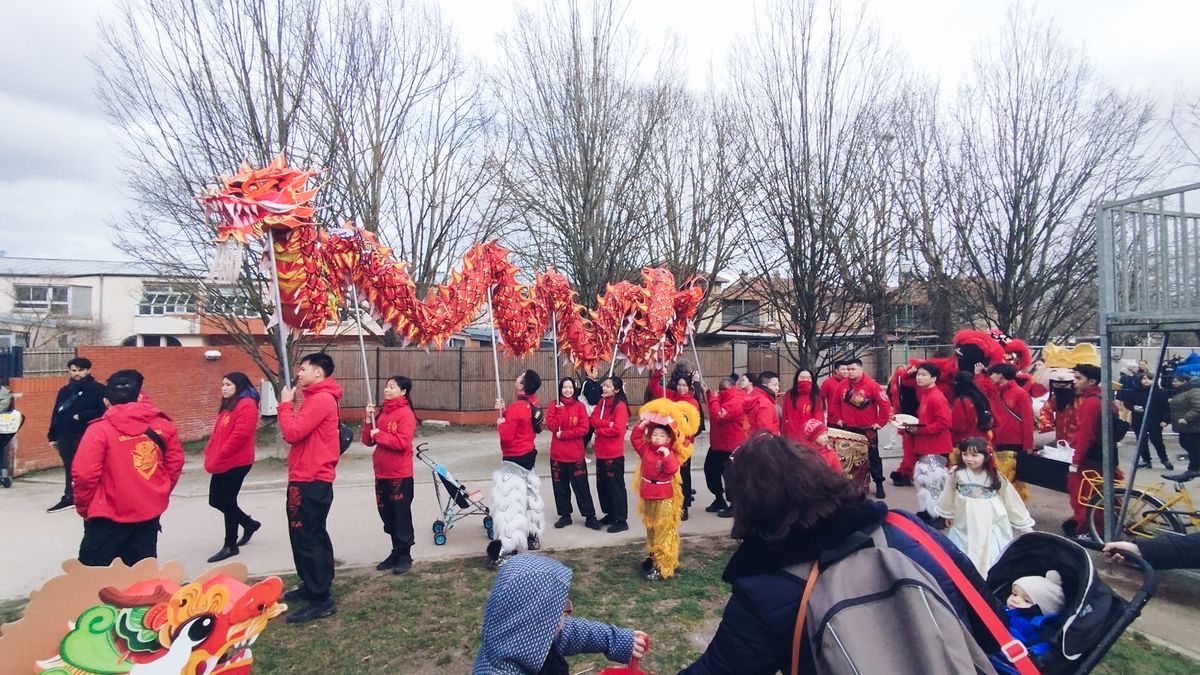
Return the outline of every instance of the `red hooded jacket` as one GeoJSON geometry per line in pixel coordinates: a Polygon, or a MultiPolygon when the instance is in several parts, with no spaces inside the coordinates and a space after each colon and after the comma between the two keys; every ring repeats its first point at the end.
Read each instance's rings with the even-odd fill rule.
{"type": "Polygon", "coordinates": [[[809,419],[818,419],[822,422],[825,418],[821,400],[819,395],[814,402],[810,395],[812,382],[799,384],[807,384],[809,391],[800,390],[794,400],[791,392],[784,394],[781,399],[782,413],[782,431],[784,436],[798,442],[804,440],[803,427],[809,419]]]}
{"type": "Polygon", "coordinates": [[[169,417],[158,411],[147,399],[136,402],[111,406],[104,415],[89,425],[80,443],[72,465],[73,490],[76,509],[85,519],[104,518],[121,523],[140,523],[160,516],[167,508],[169,497],[181,474],[184,462],[183,449],[176,430],[169,417]],[[165,451],[144,433],[151,428],[165,443],[165,451]]]}
{"type": "Polygon", "coordinates": [[[1030,394],[1016,382],[1009,381],[1001,385],[992,399],[992,409],[994,422],[993,439],[996,446],[1009,445],[1016,445],[1027,451],[1033,449],[1034,414],[1030,394]]]}
{"type": "Polygon", "coordinates": [[[628,406],[624,401],[619,401],[614,405],[614,397],[606,397],[601,399],[601,403],[593,408],[590,419],[592,428],[595,436],[594,445],[595,457],[599,459],[609,460],[624,457],[625,451],[625,439],[630,411],[628,406]]]}
{"type": "Polygon", "coordinates": [[[576,398],[561,399],[561,404],[551,404],[546,411],[546,427],[553,433],[550,447],[550,457],[551,461],[577,463],[584,461],[584,446],[583,439],[590,427],[586,406],[576,398]]]}
{"type": "Polygon", "coordinates": [[[985,430],[981,430],[978,425],[978,414],[973,401],[967,396],[958,396],[951,406],[951,435],[952,443],[956,446],[963,440],[970,437],[979,437],[987,439],[990,434],[985,430]]]}
{"type": "Polygon", "coordinates": [[[363,425],[361,440],[364,445],[375,448],[372,457],[375,479],[390,480],[409,478],[413,476],[413,444],[416,428],[416,418],[406,395],[383,401],[382,410],[377,414],[374,428],[368,418],[363,425]],[[377,427],[379,431],[372,436],[371,430],[377,427]]]}
{"type": "Polygon", "coordinates": [[[769,391],[760,386],[755,386],[747,396],[744,403],[744,408],[749,424],[749,435],[759,430],[765,430],[778,435],[780,431],[780,421],[775,405],[775,396],[769,391]]]}
{"type": "Polygon", "coordinates": [[[746,394],[734,386],[716,393],[708,390],[707,397],[711,422],[710,439],[710,451],[730,453],[737,449],[745,440],[747,436],[745,405],[746,394]]]}
{"type": "Polygon", "coordinates": [[[1100,459],[1099,451],[1101,443],[1101,428],[1102,416],[1101,391],[1099,387],[1089,387],[1077,394],[1076,407],[1076,424],[1074,432],[1070,438],[1070,445],[1074,450],[1072,463],[1076,465],[1083,464],[1087,458],[1097,461],[1100,459]]]}
{"type": "Polygon", "coordinates": [[[673,495],[673,478],[680,468],[678,457],[666,446],[653,446],[642,427],[635,427],[631,437],[632,445],[640,458],[641,478],[639,488],[639,497],[648,500],[662,500],[671,499],[673,495]],[[666,450],[665,454],[660,450],[666,450]]]}
{"type": "Polygon", "coordinates": [[[258,419],[258,403],[254,398],[247,396],[239,399],[232,409],[219,411],[210,437],[204,449],[204,467],[207,472],[214,474],[223,473],[236,468],[252,465],[255,460],[255,441],[258,419]]]}
{"type": "Polygon", "coordinates": [[[917,416],[919,424],[909,429],[913,439],[914,449],[917,455],[937,454],[948,455],[954,449],[950,430],[952,424],[950,407],[945,396],[937,386],[928,388],[917,388],[917,395],[920,401],[917,416]]]}
{"type": "Polygon", "coordinates": [[[336,466],[340,457],[338,403],[343,395],[343,390],[331,376],[319,382],[303,388],[303,401],[297,411],[292,403],[279,405],[278,420],[283,439],[291,446],[288,455],[288,481],[293,482],[334,482],[336,475],[336,466]]]}
{"type": "Polygon", "coordinates": [[[541,407],[536,396],[523,394],[505,408],[503,415],[504,421],[497,426],[503,458],[524,456],[535,449],[535,443],[536,436],[532,424],[532,407],[541,407]]]}
{"type": "Polygon", "coordinates": [[[843,380],[838,390],[838,417],[832,421],[848,428],[870,428],[874,425],[882,427],[888,423],[891,415],[891,408],[889,400],[885,392],[870,376],[863,374],[856,383],[848,378],[843,380]]]}

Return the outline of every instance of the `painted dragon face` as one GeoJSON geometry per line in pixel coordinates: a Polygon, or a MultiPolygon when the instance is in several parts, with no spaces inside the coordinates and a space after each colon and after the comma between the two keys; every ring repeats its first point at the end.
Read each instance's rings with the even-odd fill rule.
{"type": "Polygon", "coordinates": [[[313,224],[314,209],[312,201],[318,189],[307,189],[308,180],[318,172],[289,167],[282,153],[264,168],[256,169],[245,163],[234,176],[221,178],[222,186],[210,190],[199,198],[208,216],[215,217],[218,223],[217,241],[221,242],[231,237],[244,245],[252,237],[262,237],[264,229],[291,230],[313,224]]]}
{"type": "Polygon", "coordinates": [[[81,614],[61,642],[58,655],[38,663],[42,673],[180,673],[186,675],[248,675],[254,666],[251,647],[266,627],[269,620],[285,611],[286,606],[278,602],[283,590],[281,580],[273,576],[250,586],[229,576],[221,574],[206,580],[189,583],[170,591],[176,584],[171,580],[155,579],[138,582],[121,590],[109,587],[99,591],[100,604],[90,607],[81,614]]]}

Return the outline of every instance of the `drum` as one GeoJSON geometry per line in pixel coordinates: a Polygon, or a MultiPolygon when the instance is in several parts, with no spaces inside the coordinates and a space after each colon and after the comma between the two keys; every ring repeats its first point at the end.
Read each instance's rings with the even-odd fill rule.
{"type": "Polygon", "coordinates": [[[871,480],[869,462],[869,446],[866,436],[852,432],[834,428],[829,428],[828,433],[829,441],[841,460],[843,470],[847,478],[866,489],[871,488],[871,480]]]}

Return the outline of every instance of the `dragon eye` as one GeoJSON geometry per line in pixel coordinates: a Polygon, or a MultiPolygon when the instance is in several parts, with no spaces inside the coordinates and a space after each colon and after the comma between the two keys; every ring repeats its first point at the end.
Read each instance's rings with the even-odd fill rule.
{"type": "Polygon", "coordinates": [[[186,631],[187,638],[193,643],[198,644],[207,639],[212,633],[215,626],[215,620],[213,616],[209,615],[202,615],[189,624],[186,631]]]}

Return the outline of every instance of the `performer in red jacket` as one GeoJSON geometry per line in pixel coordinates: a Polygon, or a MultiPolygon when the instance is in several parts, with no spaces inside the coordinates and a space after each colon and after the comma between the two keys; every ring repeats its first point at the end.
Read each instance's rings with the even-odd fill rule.
{"type": "Polygon", "coordinates": [[[412,565],[411,549],[415,541],[412,517],[414,440],[417,422],[411,401],[412,382],[409,378],[397,375],[387,380],[382,391],[383,405],[379,413],[373,405],[366,406],[367,419],[362,428],[362,444],[375,448],[373,453],[376,505],[386,533],[390,536],[391,552],[385,559],[376,565],[376,570],[402,574],[410,570],[412,565]]]}
{"type": "Polygon", "coordinates": [[[596,460],[596,490],[600,509],[606,515],[599,521],[607,527],[609,534],[627,531],[628,497],[624,480],[625,442],[630,412],[622,378],[612,375],[601,382],[601,401],[592,411],[590,421],[594,434],[594,449],[596,460]]]}
{"type": "MultiPolygon", "coordinates": [[[[1101,427],[1102,421],[1102,402],[1100,384],[1102,376],[1100,367],[1089,364],[1080,364],[1075,367],[1076,412],[1075,417],[1076,424],[1070,439],[1070,446],[1075,450],[1067,482],[1069,501],[1073,516],[1062,524],[1064,532],[1068,536],[1087,533],[1086,519],[1090,513],[1087,503],[1091,489],[1083,479],[1082,472],[1089,470],[1103,473],[1103,459],[1101,427]]],[[[1122,477],[1121,472],[1117,469],[1113,472],[1118,479],[1122,477]]],[[[1111,414],[1118,415],[1115,406],[1111,414]]]]}
{"type": "Polygon", "coordinates": [[[914,483],[918,490],[918,515],[939,527],[943,521],[936,511],[936,505],[949,475],[947,469],[948,457],[953,449],[951,437],[952,413],[948,402],[938,385],[940,370],[936,365],[927,362],[918,366],[915,373],[916,391],[919,402],[917,416],[918,424],[902,426],[900,431],[912,436],[913,447],[918,457],[917,466],[914,472],[914,483]]]}
{"type": "Polygon", "coordinates": [[[845,359],[835,359],[832,364],[833,370],[830,376],[820,383],[819,393],[828,424],[834,424],[840,417],[840,393],[841,383],[845,380],[848,367],[845,359]]]}
{"type": "Polygon", "coordinates": [[[258,410],[259,394],[247,376],[240,372],[231,372],[223,378],[221,386],[221,403],[212,433],[204,450],[204,469],[212,475],[210,481],[209,504],[223,514],[225,530],[223,547],[207,561],[212,564],[239,554],[239,546],[245,545],[262,525],[240,509],[237,499],[243,482],[255,460],[255,439],[259,415],[258,410]],[[242,537],[238,537],[239,526],[243,531],[242,537]]]}
{"type": "Polygon", "coordinates": [[[885,498],[883,469],[878,446],[878,430],[888,423],[891,416],[891,406],[887,395],[877,383],[864,372],[861,359],[854,358],[846,360],[847,376],[839,388],[838,417],[833,426],[863,435],[868,439],[868,456],[871,475],[876,487],[875,497],[880,499],[885,498]]]}
{"type": "Polygon", "coordinates": [[[761,431],[766,431],[776,435],[780,435],[780,421],[779,414],[776,408],[776,401],[779,391],[779,381],[777,373],[770,371],[764,371],[758,375],[756,386],[747,395],[744,405],[745,412],[749,425],[749,436],[761,431]]]}
{"type": "Polygon", "coordinates": [[[148,401],[140,398],[144,378],[137,370],[120,370],[109,377],[103,397],[109,407],[103,416],[89,424],[81,440],[71,468],[76,511],[85,519],[78,560],[86,566],[107,566],[118,557],[130,567],[143,558],[157,557],[157,541],[160,528],[159,519],[181,474],[184,461],[183,449],[175,428],[169,418],[148,401]]]}
{"type": "Polygon", "coordinates": [[[333,498],[333,484],[340,455],[338,406],[344,391],[333,378],[334,362],[327,353],[314,353],[302,357],[296,373],[296,383],[303,393],[303,401],[297,411],[294,406],[295,388],[285,386],[280,392],[278,421],[283,440],[289,444],[287,508],[290,540],[294,560],[301,585],[283,596],[290,602],[306,598],[312,603],[306,607],[288,614],[287,623],[301,623],[329,616],[336,612],[336,604],[331,592],[334,575],[334,551],[327,529],[327,521],[333,498]]]}
{"type": "Polygon", "coordinates": [[[987,371],[995,387],[994,403],[992,407],[994,423],[993,438],[996,451],[1031,452],[1034,447],[1033,435],[1034,425],[1034,416],[1030,394],[1017,383],[1017,370],[1012,364],[1003,363],[991,366],[987,371]]]}
{"type": "Polygon", "coordinates": [[[563,528],[573,523],[572,514],[571,493],[573,489],[581,513],[585,518],[585,526],[596,531],[603,526],[595,517],[595,509],[589,485],[586,461],[584,455],[584,437],[591,428],[585,405],[578,400],[575,380],[569,376],[560,380],[558,401],[546,410],[546,425],[552,436],[550,451],[552,485],[558,519],[554,524],[554,528],[563,528]]]}
{"type": "MultiPolygon", "coordinates": [[[[699,373],[692,373],[691,377],[680,374],[674,376],[667,397],[669,401],[686,403],[696,409],[699,419],[703,419],[700,404],[695,395],[692,385],[694,380],[700,381],[699,373]]],[[[679,471],[684,499],[681,520],[685,521],[689,519],[689,511],[694,499],[694,492],[692,488],[691,469],[691,456],[681,465],[679,471]]],[[[683,443],[694,446],[694,435],[685,438],[683,443]]]]}
{"type": "Polygon", "coordinates": [[[781,399],[782,415],[782,435],[798,443],[804,442],[804,428],[809,419],[817,419],[824,422],[825,416],[821,398],[813,385],[812,372],[806,369],[801,369],[796,374],[793,386],[781,399]]]}
{"type": "Polygon", "coordinates": [[[723,475],[733,453],[746,438],[745,409],[745,393],[736,387],[736,376],[724,376],[719,383],[719,394],[704,386],[711,421],[710,444],[704,463],[704,471],[707,487],[714,496],[713,504],[705,508],[706,512],[729,513],[729,518],[733,515],[724,496],[723,475]]]}
{"type": "MultiPolygon", "coordinates": [[[[955,401],[951,405],[951,437],[953,446],[958,447],[961,442],[968,438],[975,437],[991,440],[991,431],[994,426],[994,414],[988,397],[976,384],[976,378],[972,373],[958,372],[954,378],[955,401]]],[[[991,385],[988,390],[995,390],[991,385]]]]}
{"type": "Polygon", "coordinates": [[[492,487],[493,515],[496,537],[487,547],[488,565],[493,569],[499,567],[508,556],[527,550],[538,550],[545,523],[543,503],[540,492],[540,480],[534,469],[537,453],[533,440],[541,429],[534,420],[543,416],[536,394],[542,382],[537,371],[527,370],[514,381],[515,401],[506,406],[503,399],[496,399],[496,408],[500,415],[496,422],[503,458],[500,469],[493,473],[492,487]]]}

